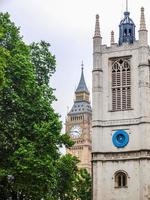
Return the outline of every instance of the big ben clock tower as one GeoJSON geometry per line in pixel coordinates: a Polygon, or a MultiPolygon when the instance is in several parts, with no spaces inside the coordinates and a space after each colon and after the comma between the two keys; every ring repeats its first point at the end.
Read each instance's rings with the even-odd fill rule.
{"type": "Polygon", "coordinates": [[[70,135],[71,139],[75,142],[74,146],[69,149],[67,149],[67,153],[71,153],[73,155],[78,157],[80,161],[78,165],[79,168],[86,168],[90,174],[91,172],[91,130],[92,112],[90,103],[89,98],[89,91],[87,87],[85,82],[83,69],[83,65],[82,63],[81,76],[81,77],[77,88],[75,92],[75,98],[74,103],[71,109],[67,115],[66,124],[66,132],[70,135]]]}
{"type": "Polygon", "coordinates": [[[93,68],[92,105],[92,145],[93,191],[93,200],[146,200],[150,199],[150,48],[148,44],[148,32],[146,28],[144,12],[144,8],[142,6],[141,13],[140,24],[138,34],[138,39],[135,38],[135,25],[127,8],[124,13],[124,17],[119,24],[119,39],[117,43],[115,43],[114,36],[114,32],[111,32],[111,41],[109,46],[102,44],[102,40],[99,23],[99,15],[96,16],[96,23],[95,32],[93,40],[93,68]]]}

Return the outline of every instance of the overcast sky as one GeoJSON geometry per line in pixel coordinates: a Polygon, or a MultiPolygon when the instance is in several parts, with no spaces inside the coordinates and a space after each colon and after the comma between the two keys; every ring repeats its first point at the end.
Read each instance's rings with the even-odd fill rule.
{"type": "MultiPolygon", "coordinates": [[[[56,56],[57,64],[56,72],[53,76],[51,83],[52,87],[56,89],[55,94],[58,100],[54,105],[55,109],[62,117],[63,124],[67,113],[67,107],[71,108],[73,104],[74,92],[79,82],[81,70],[81,62],[83,59],[84,65],[84,73],[88,88],[91,92],[92,53],[92,40],[95,24],[95,15],[99,13],[100,17],[101,34],[103,38],[103,44],[110,45],[110,34],[111,30],[115,30],[115,40],[118,41],[118,25],[123,16],[123,12],[125,11],[126,4],[126,0],[0,0],[0,8],[2,12],[9,12],[12,20],[16,25],[21,27],[21,33],[24,37],[24,41],[29,44],[34,41],[37,42],[41,40],[45,40],[51,44],[50,50],[56,56]]],[[[141,5],[145,7],[145,13],[146,17],[147,29],[150,29],[150,0],[129,0],[129,7],[130,15],[136,25],[136,38],[138,38],[138,34],[140,14],[141,5]]]]}

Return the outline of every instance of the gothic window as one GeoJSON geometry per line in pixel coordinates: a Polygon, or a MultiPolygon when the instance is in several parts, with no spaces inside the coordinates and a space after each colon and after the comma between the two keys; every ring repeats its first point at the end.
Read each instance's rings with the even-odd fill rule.
{"type": "Polygon", "coordinates": [[[131,69],[130,65],[129,60],[123,59],[118,59],[112,63],[112,109],[113,111],[122,110],[126,110],[131,108],[131,69]]]}
{"type": "Polygon", "coordinates": [[[116,173],[115,176],[115,186],[116,188],[120,188],[127,187],[127,174],[124,172],[120,171],[116,173]]]}

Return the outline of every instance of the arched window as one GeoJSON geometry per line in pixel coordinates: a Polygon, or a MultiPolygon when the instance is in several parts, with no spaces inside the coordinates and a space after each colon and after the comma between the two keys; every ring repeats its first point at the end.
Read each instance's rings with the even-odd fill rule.
{"type": "Polygon", "coordinates": [[[127,29],[124,30],[124,35],[127,36],[127,29]]]}
{"type": "Polygon", "coordinates": [[[116,173],[115,174],[115,187],[120,188],[127,187],[127,174],[125,172],[121,171],[120,171],[116,173]]]}
{"type": "Polygon", "coordinates": [[[129,60],[125,59],[118,59],[112,63],[112,109],[113,111],[122,110],[126,110],[131,108],[131,69],[130,65],[129,60]]]}
{"type": "Polygon", "coordinates": [[[132,36],[132,29],[129,29],[129,36],[132,36]]]}

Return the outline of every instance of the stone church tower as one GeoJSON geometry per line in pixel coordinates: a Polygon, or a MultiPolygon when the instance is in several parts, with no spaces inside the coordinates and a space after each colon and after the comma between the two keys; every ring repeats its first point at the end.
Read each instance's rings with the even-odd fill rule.
{"type": "Polygon", "coordinates": [[[78,165],[79,168],[86,168],[90,174],[91,172],[91,131],[92,115],[92,111],[90,103],[89,96],[90,95],[85,82],[83,70],[83,63],[82,65],[81,76],[80,81],[77,88],[75,92],[75,98],[73,106],[69,113],[68,112],[66,123],[66,132],[68,132],[70,136],[75,143],[74,146],[69,149],[67,149],[67,153],[70,153],[75,156],[79,158],[80,161],[78,165]]]}
{"type": "Polygon", "coordinates": [[[119,25],[119,39],[118,43],[115,43],[114,38],[114,32],[111,33],[111,44],[108,46],[102,44],[102,37],[100,33],[99,20],[99,15],[96,16],[96,21],[95,34],[93,38],[93,78],[92,95],[93,99],[92,126],[92,157],[93,179],[93,200],[146,200],[150,199],[150,49],[148,45],[148,32],[146,28],[144,13],[144,9],[142,6],[141,11],[140,27],[138,33],[138,41],[135,37],[135,25],[131,18],[128,9],[124,13],[124,18],[119,25]]]}

